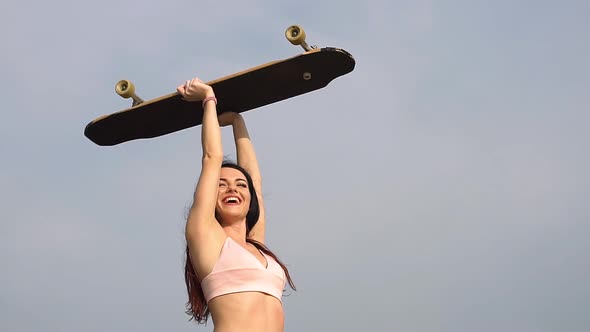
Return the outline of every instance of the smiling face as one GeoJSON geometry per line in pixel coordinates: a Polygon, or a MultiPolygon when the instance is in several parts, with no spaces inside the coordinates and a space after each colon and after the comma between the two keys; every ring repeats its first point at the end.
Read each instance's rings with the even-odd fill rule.
{"type": "Polygon", "coordinates": [[[236,169],[228,167],[222,167],[219,184],[216,209],[216,213],[221,220],[238,219],[245,219],[249,211],[251,196],[248,181],[242,172],[236,169]]]}

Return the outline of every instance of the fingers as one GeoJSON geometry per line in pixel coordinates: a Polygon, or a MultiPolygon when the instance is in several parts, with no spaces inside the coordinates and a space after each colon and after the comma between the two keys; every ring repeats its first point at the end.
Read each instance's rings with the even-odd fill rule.
{"type": "Polygon", "coordinates": [[[176,89],[179,94],[184,98],[185,100],[188,94],[191,83],[191,81],[190,80],[186,80],[184,84],[177,87],[176,89]]]}
{"type": "Polygon", "coordinates": [[[183,85],[181,85],[176,88],[176,89],[178,93],[179,93],[183,100],[186,100],[186,95],[185,86],[183,85]]]}
{"type": "Polygon", "coordinates": [[[178,86],[176,89],[178,93],[182,96],[184,100],[193,99],[191,98],[196,97],[200,94],[199,91],[200,86],[202,87],[203,84],[205,84],[202,80],[197,77],[194,78],[190,80],[188,80],[182,85],[178,86]]]}

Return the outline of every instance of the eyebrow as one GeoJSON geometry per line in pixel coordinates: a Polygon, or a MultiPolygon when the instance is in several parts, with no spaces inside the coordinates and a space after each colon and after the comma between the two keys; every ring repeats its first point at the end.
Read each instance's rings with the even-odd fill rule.
{"type": "MultiPolygon", "coordinates": [[[[220,182],[221,181],[229,182],[229,180],[225,178],[220,178],[220,182]]],[[[247,182],[245,179],[241,178],[237,178],[236,181],[242,181],[247,182]]]]}

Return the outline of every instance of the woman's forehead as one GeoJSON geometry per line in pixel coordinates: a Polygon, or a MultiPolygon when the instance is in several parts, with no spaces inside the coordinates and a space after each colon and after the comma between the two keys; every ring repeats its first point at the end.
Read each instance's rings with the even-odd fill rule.
{"type": "Polygon", "coordinates": [[[245,178],[244,174],[240,171],[236,169],[228,167],[222,167],[221,170],[220,177],[226,179],[241,179],[245,180],[245,178]]]}

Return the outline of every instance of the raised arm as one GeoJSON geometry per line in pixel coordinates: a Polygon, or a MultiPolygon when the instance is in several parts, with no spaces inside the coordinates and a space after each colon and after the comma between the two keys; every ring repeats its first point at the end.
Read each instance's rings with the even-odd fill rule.
{"type": "Polygon", "coordinates": [[[221,131],[217,117],[216,106],[213,89],[198,79],[194,79],[177,89],[184,99],[190,101],[204,101],[204,109],[201,136],[203,156],[201,173],[195,190],[193,204],[190,210],[186,226],[186,237],[190,253],[198,274],[202,275],[206,274],[212,269],[221,247],[225,238],[225,234],[215,218],[215,213],[221,165],[223,160],[223,153],[221,135],[221,131]]]}
{"type": "Polygon", "coordinates": [[[251,231],[251,238],[259,242],[264,243],[265,237],[265,213],[262,190],[262,178],[260,172],[259,167],[254,148],[252,143],[243,117],[239,114],[234,114],[232,124],[233,131],[237,155],[237,163],[248,171],[253,181],[259,204],[260,212],[259,220],[251,231]]]}

